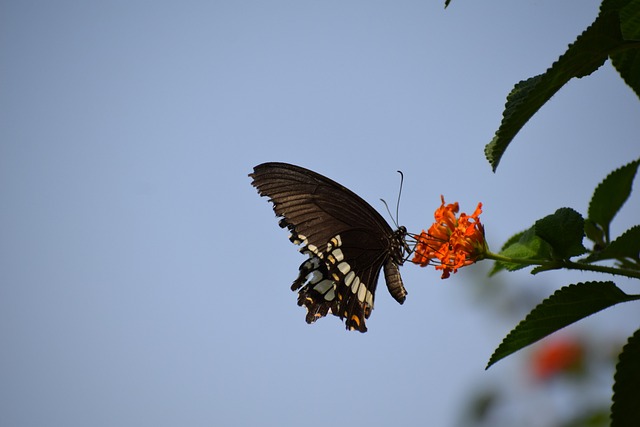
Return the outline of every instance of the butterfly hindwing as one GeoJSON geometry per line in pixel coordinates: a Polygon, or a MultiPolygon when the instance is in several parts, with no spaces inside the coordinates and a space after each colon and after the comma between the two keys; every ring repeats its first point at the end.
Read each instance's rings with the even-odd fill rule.
{"type": "MultiPolygon", "coordinates": [[[[299,291],[298,305],[304,305],[308,311],[306,321],[311,323],[329,313],[336,315],[345,320],[348,329],[366,332],[365,319],[369,317],[374,306],[375,290],[382,263],[383,257],[378,254],[378,259],[374,258],[381,250],[374,251],[374,243],[369,235],[359,236],[365,232],[361,230],[352,230],[333,237],[322,251],[314,246],[305,245],[301,248],[301,252],[308,254],[309,258],[301,264],[298,277],[294,282],[291,288],[299,291]],[[364,243],[364,246],[348,246],[353,241],[364,243]]],[[[292,234],[292,241],[300,243],[300,236],[292,234]]]]}
{"type": "Polygon", "coordinates": [[[298,296],[298,305],[307,307],[307,314],[306,319],[307,323],[313,323],[318,319],[327,315],[330,311],[335,312],[337,307],[336,288],[336,283],[329,274],[326,266],[320,257],[312,256],[301,264],[298,278],[294,282],[290,288],[295,291],[299,289],[298,296]]]}
{"type": "Polygon", "coordinates": [[[394,232],[376,210],[353,192],[329,179],[312,171],[292,165],[281,163],[267,163],[254,167],[253,184],[261,195],[269,197],[278,216],[282,217],[280,225],[289,229],[291,242],[301,245],[300,251],[310,257],[300,265],[298,276],[291,286],[292,290],[298,291],[298,305],[307,307],[306,321],[310,323],[330,313],[344,319],[347,329],[366,331],[365,319],[369,317],[373,308],[378,277],[383,266],[389,291],[398,302],[402,303],[406,295],[398,269],[403,260],[404,238],[406,231],[402,228],[394,232]]]}

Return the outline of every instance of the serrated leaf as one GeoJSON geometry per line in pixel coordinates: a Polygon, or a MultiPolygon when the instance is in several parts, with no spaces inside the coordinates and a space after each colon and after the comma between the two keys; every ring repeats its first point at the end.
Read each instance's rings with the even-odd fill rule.
{"type": "Polygon", "coordinates": [[[608,256],[612,258],[627,258],[638,259],[640,252],[640,226],[635,226],[626,231],[612,242],[603,252],[608,256]]]}
{"type": "Polygon", "coordinates": [[[558,263],[549,263],[551,264],[547,264],[534,267],[531,271],[531,274],[534,275],[542,272],[559,269],[563,267],[562,264],[558,263]]]}
{"type": "Polygon", "coordinates": [[[596,188],[589,204],[588,213],[589,219],[598,225],[604,231],[606,241],[609,241],[609,228],[612,220],[628,198],[631,192],[633,183],[640,161],[636,160],[611,172],[596,188]]]}
{"type": "MultiPolygon", "coordinates": [[[[501,254],[507,248],[517,242],[521,238],[525,231],[521,231],[512,236],[505,242],[501,248],[501,254]]],[[[492,269],[489,273],[489,277],[490,277],[498,273],[498,272],[507,268],[507,264],[500,261],[496,261],[492,269]]]]}
{"type": "Polygon", "coordinates": [[[637,330],[630,338],[620,354],[614,377],[613,394],[613,401],[611,411],[611,427],[635,427],[640,425],[640,402],[639,398],[640,394],[640,330],[637,330]]]}
{"type": "Polygon", "coordinates": [[[487,369],[499,360],[533,343],[558,330],[599,311],[619,303],[640,299],[640,295],[627,295],[610,281],[605,282],[588,282],[569,285],[560,289],[533,309],[504,339],[490,358],[487,369]]]}
{"type": "MultiPolygon", "coordinates": [[[[512,236],[503,247],[499,254],[506,257],[515,258],[523,260],[531,259],[532,260],[546,260],[550,259],[550,246],[543,240],[536,235],[533,227],[525,231],[512,236]]],[[[510,271],[518,270],[527,267],[527,264],[503,262],[499,262],[500,268],[510,271]]]]}
{"type": "Polygon", "coordinates": [[[609,2],[603,2],[603,9],[613,10],[617,10],[620,18],[620,25],[623,37],[628,41],[619,48],[616,52],[611,54],[611,58],[612,64],[616,69],[627,85],[632,88],[638,97],[640,97],[640,49],[638,49],[638,40],[640,40],[640,0],[619,2],[624,4],[607,5],[609,2]]]}
{"type": "Polygon", "coordinates": [[[601,13],[604,12],[608,12],[619,11],[619,10],[627,5],[634,0],[603,0],[600,9],[601,13]]]}
{"type": "Polygon", "coordinates": [[[640,255],[640,226],[635,226],[626,231],[602,250],[594,253],[587,257],[584,261],[589,262],[593,262],[608,259],[618,259],[629,258],[635,260],[639,259],[640,255]]]}
{"type": "Polygon", "coordinates": [[[529,230],[525,230],[517,233],[510,237],[503,245],[501,249],[501,251],[503,251],[508,247],[522,239],[525,234],[529,230]]]}
{"type": "Polygon", "coordinates": [[[535,224],[535,234],[550,245],[552,249],[552,256],[557,259],[567,259],[574,256],[583,254],[586,250],[582,244],[584,233],[584,221],[581,215],[571,208],[560,208],[553,214],[547,216],[539,220],[535,224]]]}
{"type": "Polygon", "coordinates": [[[545,73],[517,83],[512,91],[508,96],[500,126],[491,142],[485,146],[485,156],[495,171],[506,149],[515,136],[526,123],[557,91],[571,79],[575,77],[579,78],[590,74],[601,66],[606,60],[611,51],[623,44],[619,20],[617,12],[602,10],[595,21],[569,46],[567,50],[545,73]]]}
{"type": "Polygon", "coordinates": [[[600,226],[590,219],[588,217],[585,221],[584,228],[586,237],[594,243],[594,250],[600,250],[606,246],[606,242],[604,232],[600,226]]]}

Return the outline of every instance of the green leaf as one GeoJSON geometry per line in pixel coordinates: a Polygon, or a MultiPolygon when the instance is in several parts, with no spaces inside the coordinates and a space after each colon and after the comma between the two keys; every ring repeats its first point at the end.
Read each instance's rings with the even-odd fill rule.
{"type": "Polygon", "coordinates": [[[609,240],[609,226],[614,217],[628,198],[631,192],[633,181],[637,172],[640,161],[639,159],[617,169],[609,174],[596,188],[590,202],[588,210],[588,217],[603,230],[607,243],[609,240]]]}
{"type": "Polygon", "coordinates": [[[633,0],[614,3],[623,3],[608,5],[615,2],[604,2],[601,9],[614,10],[618,11],[623,38],[627,41],[616,52],[611,54],[611,58],[612,64],[626,83],[632,88],[638,97],[640,97],[640,52],[638,40],[640,40],[640,0],[633,0]]]}
{"type": "Polygon", "coordinates": [[[563,266],[563,264],[558,262],[554,262],[556,263],[549,263],[544,265],[540,265],[535,267],[531,270],[531,274],[533,275],[546,271],[561,269],[563,266]]]}
{"type": "Polygon", "coordinates": [[[503,251],[510,246],[522,239],[525,234],[528,230],[526,230],[517,233],[510,237],[503,245],[501,249],[501,251],[503,251]]]}
{"type": "Polygon", "coordinates": [[[583,254],[586,250],[582,244],[584,233],[584,221],[581,215],[573,209],[567,208],[560,208],[553,214],[545,217],[537,221],[534,226],[536,235],[542,239],[550,245],[552,249],[552,256],[557,259],[567,259],[574,256],[583,254]]]}
{"type": "MultiPolygon", "coordinates": [[[[505,242],[501,248],[501,255],[505,249],[514,244],[518,242],[518,241],[522,236],[525,232],[523,231],[512,236],[505,242]]],[[[500,271],[508,268],[508,266],[512,266],[512,264],[508,264],[500,261],[496,261],[492,269],[489,273],[489,277],[490,277],[496,274],[500,271]]]]}
{"type": "Polygon", "coordinates": [[[610,408],[601,404],[597,404],[595,407],[585,408],[580,413],[575,415],[575,418],[571,419],[566,423],[559,424],[558,427],[603,427],[608,425],[610,414],[610,408]]]}
{"type": "Polygon", "coordinates": [[[487,369],[499,360],[533,343],[558,330],[599,311],[619,303],[640,299],[640,295],[627,295],[610,281],[605,282],[588,282],[569,285],[560,289],[533,309],[504,339],[490,358],[487,369]]]}
{"type": "Polygon", "coordinates": [[[609,257],[618,259],[623,258],[627,258],[638,259],[640,254],[640,226],[635,226],[626,231],[612,242],[603,252],[609,257]]]}
{"type": "Polygon", "coordinates": [[[629,258],[634,260],[638,260],[640,256],[640,226],[637,225],[626,231],[602,250],[594,253],[588,257],[583,261],[592,262],[608,259],[614,259],[621,260],[625,258],[629,258]]]}
{"type": "MultiPolygon", "coordinates": [[[[535,229],[533,227],[511,237],[505,244],[499,254],[506,257],[517,258],[523,260],[531,259],[532,260],[546,260],[550,259],[551,249],[549,245],[535,234],[535,229]]],[[[502,262],[496,262],[496,265],[490,275],[502,269],[513,271],[527,267],[527,264],[502,262]]]]}
{"type": "Polygon", "coordinates": [[[610,52],[624,44],[622,37],[618,15],[616,11],[602,10],[597,18],[576,40],[567,50],[545,73],[517,83],[512,91],[508,96],[500,126],[491,142],[485,146],[485,156],[495,171],[506,149],[515,136],[526,123],[557,91],[571,79],[575,77],[579,78],[590,74],[604,64],[610,52]]]}
{"type": "Polygon", "coordinates": [[[640,406],[639,402],[640,390],[640,330],[637,330],[630,338],[620,354],[614,377],[613,394],[613,401],[611,411],[611,427],[635,427],[640,425],[640,406]]]}
{"type": "Polygon", "coordinates": [[[603,0],[600,9],[601,13],[606,12],[611,12],[618,11],[622,8],[625,7],[634,0],[603,0]]]}
{"type": "Polygon", "coordinates": [[[587,218],[585,221],[585,225],[584,228],[586,237],[594,243],[594,250],[600,250],[605,247],[607,243],[605,239],[604,230],[597,224],[591,219],[587,218]]]}

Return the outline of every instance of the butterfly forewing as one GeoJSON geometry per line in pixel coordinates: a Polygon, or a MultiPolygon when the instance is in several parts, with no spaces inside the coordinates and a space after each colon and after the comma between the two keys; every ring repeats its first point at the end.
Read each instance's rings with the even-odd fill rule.
{"type": "Polygon", "coordinates": [[[298,290],[298,304],[308,309],[306,320],[309,324],[330,313],[345,319],[347,329],[366,331],[365,319],[371,314],[379,274],[384,264],[387,284],[392,295],[401,304],[406,295],[397,266],[402,263],[405,232],[403,228],[394,232],[377,211],[353,192],[324,176],[300,167],[283,163],[265,163],[255,167],[251,178],[260,195],[269,197],[276,214],[282,218],[280,225],[290,230],[292,242],[301,245],[300,251],[310,257],[300,266],[298,278],[292,284],[292,290],[298,290]]]}

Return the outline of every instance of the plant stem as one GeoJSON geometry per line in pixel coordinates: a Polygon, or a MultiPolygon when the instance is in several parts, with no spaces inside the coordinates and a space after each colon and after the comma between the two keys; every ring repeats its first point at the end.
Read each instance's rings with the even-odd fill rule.
{"type": "Polygon", "coordinates": [[[536,265],[544,267],[547,269],[558,269],[563,268],[572,270],[591,271],[640,279],[640,271],[613,267],[582,263],[565,260],[556,260],[552,261],[539,259],[529,259],[513,258],[504,256],[487,251],[485,254],[484,258],[511,264],[528,265],[536,265]]]}

